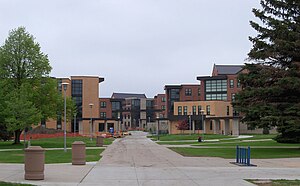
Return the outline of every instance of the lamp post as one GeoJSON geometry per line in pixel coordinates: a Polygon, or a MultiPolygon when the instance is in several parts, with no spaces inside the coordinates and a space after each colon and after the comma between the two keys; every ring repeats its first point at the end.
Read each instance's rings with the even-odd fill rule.
{"type": "Polygon", "coordinates": [[[201,112],[202,126],[202,131],[203,129],[202,136],[202,140],[204,140],[205,126],[203,117],[204,113],[204,110],[199,111],[201,112]]]}
{"type": "Polygon", "coordinates": [[[92,126],[93,128],[92,119],[92,108],[94,104],[92,103],[89,104],[90,110],[90,141],[92,141],[93,133],[93,129],[92,126]]]}
{"type": "Polygon", "coordinates": [[[155,117],[157,118],[157,128],[156,132],[157,136],[157,140],[159,141],[159,121],[160,117],[159,116],[155,117]]]}
{"type": "Polygon", "coordinates": [[[189,129],[189,135],[191,135],[192,128],[191,117],[191,113],[190,111],[189,120],[189,127],[190,131],[189,129]]]}
{"type": "Polygon", "coordinates": [[[120,130],[120,115],[118,115],[118,130],[117,130],[119,135],[121,135],[120,130]]]}
{"type": "Polygon", "coordinates": [[[76,133],[76,113],[74,113],[74,136],[76,133]]]}
{"type": "Polygon", "coordinates": [[[63,83],[62,84],[64,92],[64,152],[67,152],[66,145],[66,93],[67,87],[69,83],[65,83],[67,82],[63,83]]]}

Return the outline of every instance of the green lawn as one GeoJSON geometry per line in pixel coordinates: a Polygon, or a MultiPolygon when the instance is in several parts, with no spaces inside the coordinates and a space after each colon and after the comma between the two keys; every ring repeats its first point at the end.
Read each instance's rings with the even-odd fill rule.
{"type": "MultiPolygon", "coordinates": [[[[34,146],[40,146],[44,148],[63,148],[64,146],[64,138],[62,137],[58,137],[60,138],[47,138],[31,140],[31,145],[34,146]]],[[[96,139],[94,139],[91,142],[89,137],[67,137],[67,147],[71,147],[73,142],[76,141],[81,141],[85,142],[87,147],[95,147],[96,145],[96,139]]],[[[22,141],[21,143],[23,144],[13,145],[11,144],[13,143],[12,141],[8,141],[6,142],[0,141],[0,149],[20,149],[24,148],[24,145],[22,141]]],[[[112,138],[104,138],[104,145],[108,145],[111,144],[114,139],[112,138]]]]}
{"type": "Polygon", "coordinates": [[[227,147],[236,147],[237,145],[242,146],[251,146],[249,147],[258,146],[277,146],[298,147],[300,148],[300,144],[295,144],[283,143],[279,143],[273,140],[267,141],[253,141],[247,142],[239,140],[233,140],[229,141],[213,142],[205,142],[201,143],[193,144],[193,146],[210,146],[227,147]]]}
{"type": "MultiPolygon", "coordinates": [[[[185,134],[174,134],[160,135],[159,137],[161,142],[162,141],[171,141],[188,140],[193,140],[197,141],[198,137],[203,135],[201,134],[201,132],[200,134],[191,134],[193,135],[185,134]]],[[[207,140],[208,139],[219,139],[228,138],[232,138],[232,136],[219,135],[213,134],[205,134],[204,138],[207,140]]],[[[158,138],[155,136],[150,136],[155,140],[158,138]]]]}
{"type": "Polygon", "coordinates": [[[260,181],[261,180],[246,180],[248,181],[259,186],[299,186],[300,184],[300,180],[270,180],[270,183],[256,183],[260,181]]]}
{"type": "Polygon", "coordinates": [[[14,183],[4,182],[0,181],[0,186],[34,186],[30,184],[26,184],[14,183]]]}
{"type": "MultiPolygon", "coordinates": [[[[234,159],[235,157],[236,149],[234,148],[183,148],[179,147],[179,148],[172,147],[170,149],[184,156],[201,157],[220,157],[230,159],[234,159]]],[[[294,148],[285,149],[279,148],[251,148],[251,158],[256,159],[280,158],[282,158],[300,157],[300,149],[294,148]]]]}
{"type": "MultiPolygon", "coordinates": [[[[69,150],[65,153],[63,150],[47,150],[45,153],[45,162],[46,164],[57,163],[68,163],[72,162],[72,152],[73,151],[69,150]]],[[[22,150],[15,150],[13,151],[6,151],[0,152],[0,163],[24,163],[24,151],[22,150]]],[[[87,149],[86,152],[86,161],[89,162],[94,161],[98,161],[100,158],[100,154],[105,150],[103,149],[87,149]]]]}

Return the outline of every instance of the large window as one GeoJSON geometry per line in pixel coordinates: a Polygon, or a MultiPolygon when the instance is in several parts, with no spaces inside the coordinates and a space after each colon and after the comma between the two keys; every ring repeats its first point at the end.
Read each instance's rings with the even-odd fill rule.
{"type": "Polygon", "coordinates": [[[161,100],[162,102],[166,102],[166,98],[164,97],[162,97],[161,100]]]}
{"type": "Polygon", "coordinates": [[[205,84],[206,92],[223,92],[227,91],[227,80],[207,80],[205,84]]]}
{"type": "Polygon", "coordinates": [[[227,100],[227,80],[207,80],[205,84],[206,94],[205,99],[208,100],[227,100]]]}
{"type": "Polygon", "coordinates": [[[112,102],[112,109],[113,111],[118,110],[122,109],[121,108],[120,102],[112,102]]]}
{"type": "Polygon", "coordinates": [[[238,80],[237,83],[237,87],[240,88],[240,80],[238,80]]]}
{"type": "Polygon", "coordinates": [[[201,96],[201,90],[202,89],[198,88],[198,96],[201,96]]]}
{"type": "Polygon", "coordinates": [[[170,95],[171,99],[179,99],[180,97],[179,93],[179,89],[171,89],[170,91],[170,95]]]}
{"type": "Polygon", "coordinates": [[[178,106],[178,115],[182,115],[182,106],[178,106]]]}
{"type": "Polygon", "coordinates": [[[185,106],[183,107],[184,111],[183,110],[185,116],[186,114],[187,116],[187,106],[185,106]]]}
{"type": "Polygon", "coordinates": [[[164,105],[162,105],[161,108],[162,110],[166,110],[166,106],[164,105]]]}
{"type": "Polygon", "coordinates": [[[222,100],[226,101],[227,99],[227,94],[225,93],[221,93],[217,94],[219,93],[215,93],[213,94],[206,94],[206,100],[222,100]]]}
{"type": "Polygon", "coordinates": [[[75,95],[82,95],[82,80],[72,80],[72,94],[75,95]]]}
{"type": "Polygon", "coordinates": [[[191,96],[192,94],[192,89],[190,88],[186,88],[185,91],[185,95],[187,96],[191,96]]]}

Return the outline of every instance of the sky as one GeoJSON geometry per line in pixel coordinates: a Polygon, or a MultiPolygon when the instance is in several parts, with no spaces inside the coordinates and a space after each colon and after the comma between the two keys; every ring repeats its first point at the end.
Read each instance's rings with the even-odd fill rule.
{"type": "Polygon", "coordinates": [[[0,45],[3,45],[5,40],[8,36],[9,31],[23,25],[28,32],[34,36],[40,45],[43,52],[47,54],[52,68],[51,76],[58,77],[67,77],[75,75],[95,75],[106,78],[104,82],[100,84],[100,97],[110,97],[115,92],[145,93],[148,97],[152,97],[159,93],[164,93],[164,86],[172,84],[198,84],[196,76],[211,75],[213,64],[242,64],[246,62],[247,54],[252,46],[247,37],[257,35],[249,24],[250,20],[257,21],[252,12],[253,7],[260,8],[259,0],[127,0],[42,0],[0,0],[0,45]]]}

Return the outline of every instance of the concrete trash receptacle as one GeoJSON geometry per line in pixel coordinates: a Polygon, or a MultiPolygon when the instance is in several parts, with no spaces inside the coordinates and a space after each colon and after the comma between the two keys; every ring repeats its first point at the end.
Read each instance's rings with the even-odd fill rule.
{"type": "Polygon", "coordinates": [[[97,148],[98,147],[102,147],[104,143],[104,137],[102,136],[97,136],[96,143],[97,148]]]}
{"type": "Polygon", "coordinates": [[[45,151],[42,147],[38,146],[31,146],[25,149],[25,156],[24,160],[25,168],[24,166],[25,172],[25,177],[24,175],[25,180],[44,180],[44,173],[45,155],[45,151]]]}
{"type": "Polygon", "coordinates": [[[85,165],[86,163],[86,146],[84,142],[80,141],[76,141],[72,143],[72,165],[85,165]]]}

